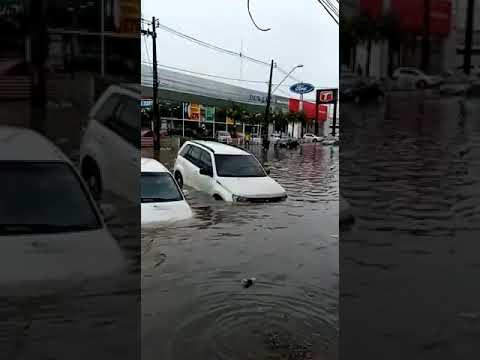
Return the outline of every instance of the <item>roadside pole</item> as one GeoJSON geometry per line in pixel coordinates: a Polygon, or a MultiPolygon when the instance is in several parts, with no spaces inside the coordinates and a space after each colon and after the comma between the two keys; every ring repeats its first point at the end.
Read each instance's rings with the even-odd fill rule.
{"type": "Polygon", "coordinates": [[[471,65],[472,43],[473,30],[474,18],[474,0],[468,0],[466,14],[466,28],[465,37],[464,60],[464,64],[463,66],[465,74],[470,74],[471,70],[471,65]]]}
{"type": "Polygon", "coordinates": [[[48,36],[45,19],[46,17],[46,4],[45,0],[37,0],[31,2],[29,14],[30,20],[30,37],[31,55],[33,66],[31,89],[31,111],[30,126],[39,133],[46,134],[46,106],[47,100],[46,87],[45,64],[48,51],[48,36]]]}
{"type": "Polygon", "coordinates": [[[424,0],[424,9],[423,7],[424,14],[423,23],[424,21],[422,40],[422,70],[427,72],[430,64],[430,26],[431,0],[424,0]]]}
{"type": "Polygon", "coordinates": [[[268,93],[267,97],[267,101],[264,118],[264,123],[267,130],[267,136],[268,134],[268,125],[270,110],[271,96],[272,84],[272,80],[274,64],[274,60],[271,60],[270,74],[269,81],[268,93]]]}
{"type": "Polygon", "coordinates": [[[158,67],[157,62],[156,41],[157,35],[156,31],[157,25],[157,20],[152,16],[151,29],[141,31],[143,35],[152,37],[153,51],[153,83],[153,111],[154,133],[154,150],[156,151],[160,150],[160,128],[159,119],[158,96],[158,67]]]}

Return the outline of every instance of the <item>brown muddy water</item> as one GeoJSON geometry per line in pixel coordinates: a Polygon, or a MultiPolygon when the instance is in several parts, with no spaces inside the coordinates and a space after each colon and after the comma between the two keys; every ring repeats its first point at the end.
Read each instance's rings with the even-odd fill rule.
{"type": "MultiPolygon", "coordinates": [[[[180,360],[187,359],[333,359],[336,355],[338,325],[337,312],[339,272],[338,254],[338,148],[312,144],[305,144],[295,150],[272,150],[264,156],[258,148],[252,150],[260,160],[271,168],[271,176],[287,189],[289,197],[284,203],[241,205],[219,202],[190,189],[188,199],[195,214],[194,219],[185,223],[142,230],[142,354],[144,359],[180,360]],[[252,276],[257,280],[251,288],[242,288],[241,279],[252,276]]],[[[175,150],[164,150],[157,158],[171,169],[176,154],[175,150]]],[[[143,156],[153,156],[150,152],[144,152],[143,156]]]]}

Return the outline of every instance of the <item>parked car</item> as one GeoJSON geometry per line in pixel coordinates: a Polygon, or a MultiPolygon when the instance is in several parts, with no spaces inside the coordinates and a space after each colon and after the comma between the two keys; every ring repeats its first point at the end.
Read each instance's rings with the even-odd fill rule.
{"type": "Polygon", "coordinates": [[[358,103],[372,101],[376,101],[380,102],[383,101],[385,95],[383,90],[378,82],[374,81],[369,82],[362,80],[349,87],[341,88],[340,97],[340,101],[352,101],[358,104],[358,103]]]}
{"type": "Polygon", "coordinates": [[[232,143],[232,138],[229,132],[227,131],[217,131],[217,140],[220,142],[230,144],[232,143]]]}
{"type": "Polygon", "coordinates": [[[148,129],[142,129],[141,134],[141,147],[144,148],[149,148],[153,147],[154,143],[154,135],[152,130],[147,128],[148,129]]]}
{"type": "Polygon", "coordinates": [[[396,81],[401,82],[405,82],[413,84],[418,88],[423,88],[432,87],[442,84],[443,80],[441,76],[428,75],[419,69],[411,67],[402,67],[395,70],[392,77],[396,81]]]}
{"type": "Polygon", "coordinates": [[[439,90],[442,95],[453,95],[451,96],[461,95],[465,94],[473,83],[478,80],[478,76],[474,75],[469,76],[463,73],[455,72],[446,72],[444,79],[445,79],[439,90]]]}
{"type": "Polygon", "coordinates": [[[29,129],[1,126],[0,131],[0,255],[3,270],[0,273],[0,283],[5,293],[5,286],[27,283],[29,287],[44,290],[51,286],[63,288],[82,283],[86,280],[103,279],[122,274],[127,265],[121,250],[105,225],[104,218],[113,215],[109,209],[103,206],[103,215],[90,193],[87,186],[70,160],[53,144],[43,136],[29,129]]]}
{"type": "Polygon", "coordinates": [[[140,94],[139,87],[111,85],[103,94],[96,103],[89,116],[89,122],[82,139],[80,150],[80,164],[81,174],[98,200],[106,190],[132,202],[138,203],[139,193],[133,189],[138,189],[138,175],[140,171],[140,151],[141,141],[138,135],[140,131],[140,114],[139,110],[140,94]]]}
{"type": "Polygon", "coordinates": [[[323,139],[323,137],[318,136],[312,133],[306,133],[305,135],[304,133],[303,140],[306,142],[312,142],[316,143],[317,142],[321,142],[323,139]]]}
{"type": "Polygon", "coordinates": [[[257,134],[252,134],[251,137],[251,141],[250,139],[251,144],[255,144],[260,145],[262,144],[262,138],[257,134]]]}
{"type": "Polygon", "coordinates": [[[188,219],[192,217],[192,211],[182,191],[166,167],[155,159],[145,158],[141,158],[141,224],[168,223],[188,219]]]}
{"type": "Polygon", "coordinates": [[[229,202],[263,202],[280,201],[286,199],[287,193],[277,182],[268,176],[269,171],[264,169],[255,156],[237,147],[210,141],[188,141],[181,147],[174,166],[174,176],[180,186],[187,185],[195,189],[206,193],[218,200],[223,200],[229,202]]]}

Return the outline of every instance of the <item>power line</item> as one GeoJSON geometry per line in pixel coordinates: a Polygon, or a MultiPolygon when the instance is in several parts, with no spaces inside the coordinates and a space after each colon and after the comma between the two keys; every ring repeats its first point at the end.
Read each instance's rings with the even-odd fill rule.
{"type": "Polygon", "coordinates": [[[271,28],[260,28],[256,23],[253,18],[252,13],[251,15],[250,4],[250,0],[247,0],[247,9],[251,20],[255,27],[259,30],[265,32],[271,30],[271,28]]]}
{"type": "Polygon", "coordinates": [[[322,0],[318,0],[318,1],[322,6],[324,9],[330,16],[335,22],[338,26],[339,24],[339,22],[330,11],[327,6],[322,0]]]}
{"type": "MultiPolygon", "coordinates": [[[[251,80],[236,78],[217,75],[206,73],[190,70],[185,69],[168,65],[158,64],[158,67],[166,69],[175,70],[175,71],[184,72],[192,74],[204,76],[221,79],[228,80],[243,82],[250,83],[267,84],[268,82],[269,81],[255,80],[251,80]]],[[[147,65],[152,65],[152,62],[147,62],[143,61],[142,64],[147,65]]],[[[291,86],[287,84],[283,85],[281,86],[291,86]]],[[[271,85],[275,85],[277,84],[273,84],[271,85]]]]}
{"type": "Polygon", "coordinates": [[[232,56],[236,56],[261,65],[269,66],[271,65],[267,62],[247,56],[241,53],[230,50],[198,39],[194,37],[180,32],[160,23],[159,24],[159,28],[163,30],[171,33],[177,36],[185,39],[195,43],[198,45],[227,54],[232,56]]]}
{"type": "Polygon", "coordinates": [[[337,7],[334,6],[330,0],[323,0],[326,5],[331,9],[334,14],[338,17],[338,11],[339,11],[337,7]]]}

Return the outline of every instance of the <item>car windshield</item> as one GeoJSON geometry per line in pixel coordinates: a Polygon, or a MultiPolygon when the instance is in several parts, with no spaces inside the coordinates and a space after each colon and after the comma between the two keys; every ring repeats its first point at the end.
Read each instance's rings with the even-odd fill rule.
{"type": "Polygon", "coordinates": [[[102,228],[101,223],[92,201],[87,194],[86,190],[71,166],[64,162],[36,162],[0,161],[0,235],[51,233],[81,231],[102,228]]]}
{"type": "Polygon", "coordinates": [[[141,172],[141,203],[164,202],[170,202],[181,201],[183,200],[183,196],[172,176],[166,172],[141,172]]]}
{"type": "Polygon", "coordinates": [[[266,173],[258,162],[253,155],[215,155],[216,169],[217,173],[219,177],[266,177],[266,173]]]}

